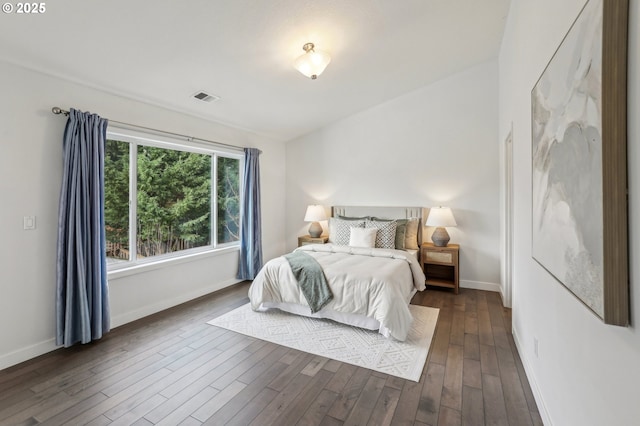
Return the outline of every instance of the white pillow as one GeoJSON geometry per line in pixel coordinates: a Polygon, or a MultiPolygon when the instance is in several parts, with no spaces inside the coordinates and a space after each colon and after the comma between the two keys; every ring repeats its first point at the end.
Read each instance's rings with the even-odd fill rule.
{"type": "Polygon", "coordinates": [[[349,246],[356,247],[364,247],[371,248],[375,247],[377,229],[373,228],[362,228],[350,227],[350,235],[349,246]]]}

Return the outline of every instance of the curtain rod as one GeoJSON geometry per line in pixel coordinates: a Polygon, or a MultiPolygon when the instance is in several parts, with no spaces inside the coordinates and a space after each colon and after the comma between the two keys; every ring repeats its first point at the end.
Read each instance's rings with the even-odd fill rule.
{"type": "MultiPolygon", "coordinates": [[[[220,146],[231,148],[238,150],[242,150],[244,148],[233,145],[215,141],[199,138],[181,134],[165,131],[147,127],[132,124],[118,121],[114,120],[107,120],[110,122],[130,127],[136,129],[140,129],[148,131],[156,132],[164,135],[168,135],[176,137],[184,138],[188,141],[199,141],[209,143],[220,146]]],[[[52,107],[51,111],[53,114],[60,115],[69,116],[69,111],[63,109],[59,107],[52,107]]]]}

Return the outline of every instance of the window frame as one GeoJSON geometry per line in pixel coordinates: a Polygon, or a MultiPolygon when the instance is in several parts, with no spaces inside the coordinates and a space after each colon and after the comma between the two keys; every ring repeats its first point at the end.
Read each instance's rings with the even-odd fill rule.
{"type": "Polygon", "coordinates": [[[129,143],[129,260],[107,264],[107,270],[110,275],[114,272],[120,274],[129,270],[134,270],[155,268],[168,262],[183,262],[197,259],[203,255],[221,253],[238,250],[240,246],[240,241],[218,243],[217,216],[218,211],[217,168],[219,156],[239,160],[238,169],[239,195],[241,204],[244,187],[243,175],[244,165],[244,153],[242,148],[234,149],[192,139],[180,140],[178,136],[173,137],[161,134],[148,133],[108,124],[106,135],[106,139],[129,143]],[[137,158],[139,145],[209,155],[211,159],[211,182],[210,195],[211,199],[210,230],[211,241],[209,245],[187,249],[141,259],[137,259],[137,158]]]}

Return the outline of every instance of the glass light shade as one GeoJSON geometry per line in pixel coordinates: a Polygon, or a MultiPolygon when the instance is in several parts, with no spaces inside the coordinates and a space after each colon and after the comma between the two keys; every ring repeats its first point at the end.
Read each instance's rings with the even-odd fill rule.
{"type": "Polygon", "coordinates": [[[308,205],[304,219],[305,222],[313,222],[326,220],[327,218],[324,207],[320,205],[308,205]]]}
{"type": "Polygon", "coordinates": [[[429,214],[425,224],[426,226],[441,227],[453,227],[457,226],[457,224],[450,208],[446,207],[432,207],[429,212],[429,214]]]}
{"type": "Polygon", "coordinates": [[[304,48],[306,52],[295,60],[294,66],[297,70],[308,78],[315,79],[320,75],[331,61],[329,54],[323,51],[314,49],[313,43],[307,43],[304,48]]]}

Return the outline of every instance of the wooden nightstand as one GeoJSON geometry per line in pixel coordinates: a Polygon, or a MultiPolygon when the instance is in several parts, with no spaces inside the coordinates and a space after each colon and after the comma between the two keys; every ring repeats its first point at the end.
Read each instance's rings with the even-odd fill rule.
{"type": "Polygon", "coordinates": [[[458,294],[459,288],[459,244],[449,244],[445,247],[438,247],[430,243],[422,243],[420,258],[426,278],[426,284],[429,285],[450,288],[454,289],[455,294],[458,294]]]}
{"type": "Polygon", "coordinates": [[[298,237],[298,247],[309,244],[324,244],[328,242],[328,236],[312,237],[309,235],[304,235],[306,236],[302,236],[298,237]]]}

